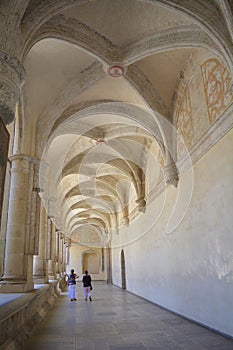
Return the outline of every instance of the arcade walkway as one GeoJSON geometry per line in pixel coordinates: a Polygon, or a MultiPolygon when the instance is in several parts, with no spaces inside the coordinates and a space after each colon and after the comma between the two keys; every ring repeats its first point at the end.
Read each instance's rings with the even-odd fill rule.
{"type": "Polygon", "coordinates": [[[145,349],[172,350],[180,349],[191,350],[202,350],[206,349],[217,350],[233,350],[233,341],[204,328],[190,322],[121,289],[101,282],[94,282],[93,298],[92,302],[82,300],[82,287],[78,283],[78,300],[75,302],[68,301],[67,292],[60,295],[52,309],[48,314],[46,318],[38,327],[25,350],[73,350],[77,349],[100,350],[119,350],[130,349],[134,350],[145,349]]]}

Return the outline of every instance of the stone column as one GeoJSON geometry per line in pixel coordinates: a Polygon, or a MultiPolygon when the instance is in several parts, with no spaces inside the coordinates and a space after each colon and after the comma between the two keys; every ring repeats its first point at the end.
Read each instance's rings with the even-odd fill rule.
{"type": "Polygon", "coordinates": [[[107,283],[112,283],[112,259],[111,255],[112,253],[110,244],[106,249],[106,260],[107,276],[107,283]]]}
{"type": "Polygon", "coordinates": [[[34,234],[31,230],[31,224],[30,220],[32,193],[33,187],[34,159],[25,155],[15,155],[10,158],[11,164],[11,177],[9,203],[9,208],[7,226],[5,254],[4,273],[0,286],[0,291],[9,293],[12,292],[25,292],[33,290],[34,286],[32,278],[33,256],[35,249],[35,239],[34,234]]]}
{"type": "Polygon", "coordinates": [[[70,265],[70,245],[71,245],[69,241],[68,241],[66,245],[66,267],[70,265]]]}
{"type": "Polygon", "coordinates": [[[48,270],[49,280],[55,280],[56,275],[55,260],[55,247],[55,225],[51,217],[48,219],[49,227],[48,231],[50,238],[50,258],[48,262],[48,270]]]}
{"type": "Polygon", "coordinates": [[[61,249],[60,244],[60,233],[57,229],[55,232],[55,263],[56,277],[59,278],[60,276],[60,247],[61,249]]]}
{"type": "Polygon", "coordinates": [[[60,252],[59,256],[60,262],[60,274],[63,274],[65,270],[64,265],[65,267],[64,261],[65,263],[64,257],[65,257],[64,253],[65,249],[65,241],[64,236],[60,231],[60,252]]]}
{"type": "Polygon", "coordinates": [[[66,272],[66,268],[68,263],[68,257],[69,253],[68,252],[69,248],[69,244],[67,239],[65,238],[64,237],[64,241],[63,256],[63,271],[66,272]]]}
{"type": "Polygon", "coordinates": [[[39,237],[39,248],[38,255],[34,255],[33,268],[33,274],[34,282],[37,283],[48,283],[48,259],[46,255],[46,251],[47,233],[48,229],[47,224],[47,214],[45,209],[43,205],[41,205],[40,212],[40,216],[39,237]]]}

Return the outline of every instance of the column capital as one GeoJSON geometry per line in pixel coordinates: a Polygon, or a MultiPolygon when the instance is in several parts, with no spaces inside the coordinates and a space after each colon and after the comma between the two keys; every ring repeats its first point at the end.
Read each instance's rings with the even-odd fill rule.
{"type": "Polygon", "coordinates": [[[141,212],[145,213],[146,207],[146,201],[144,197],[140,197],[142,198],[138,198],[135,202],[138,204],[138,208],[139,212],[141,212]]]}
{"type": "Polygon", "coordinates": [[[15,155],[11,155],[9,158],[10,161],[12,162],[16,160],[25,160],[36,163],[36,161],[38,161],[37,159],[28,155],[22,154],[13,154],[15,155]]]}
{"type": "Polygon", "coordinates": [[[125,216],[121,218],[121,223],[123,226],[127,226],[128,228],[129,224],[129,218],[126,216],[125,216]]]}
{"type": "Polygon", "coordinates": [[[179,178],[177,170],[175,163],[171,162],[170,164],[165,165],[163,169],[164,177],[166,184],[170,184],[174,186],[175,187],[177,187],[178,182],[179,178]]]}
{"type": "Polygon", "coordinates": [[[16,154],[9,157],[9,161],[11,162],[11,173],[19,171],[28,172],[34,171],[33,170],[33,168],[36,163],[38,160],[35,158],[27,155],[21,154],[16,154]]]}

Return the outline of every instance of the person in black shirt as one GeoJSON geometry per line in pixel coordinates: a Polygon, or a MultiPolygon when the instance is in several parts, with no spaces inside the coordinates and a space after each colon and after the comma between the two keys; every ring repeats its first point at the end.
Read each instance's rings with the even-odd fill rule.
{"type": "Polygon", "coordinates": [[[88,297],[90,301],[92,301],[91,294],[92,287],[91,280],[92,282],[91,277],[90,275],[89,275],[87,270],[86,270],[82,280],[83,284],[84,292],[84,298],[86,301],[88,297]]]}

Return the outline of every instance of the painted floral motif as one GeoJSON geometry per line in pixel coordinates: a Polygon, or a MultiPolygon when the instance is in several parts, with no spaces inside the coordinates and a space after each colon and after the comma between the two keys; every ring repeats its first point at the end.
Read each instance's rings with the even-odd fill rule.
{"type": "Polygon", "coordinates": [[[233,100],[232,92],[231,94],[230,88],[232,81],[231,77],[226,67],[222,66],[217,59],[210,59],[202,65],[202,73],[204,82],[204,86],[210,124],[214,122],[221,114],[233,100]]]}
{"type": "Polygon", "coordinates": [[[188,149],[190,149],[193,143],[194,136],[193,125],[191,108],[189,91],[188,87],[185,92],[182,104],[179,110],[179,112],[177,124],[177,149],[178,157],[182,156],[187,150],[188,149]]]}

